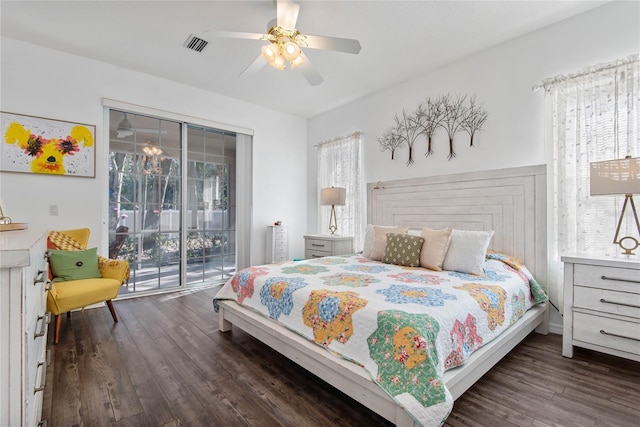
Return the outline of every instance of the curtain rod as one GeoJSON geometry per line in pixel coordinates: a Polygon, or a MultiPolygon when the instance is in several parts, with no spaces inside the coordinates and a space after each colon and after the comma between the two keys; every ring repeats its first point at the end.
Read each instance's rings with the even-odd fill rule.
{"type": "Polygon", "coordinates": [[[548,89],[556,84],[565,82],[572,79],[582,77],[597,72],[605,71],[629,64],[633,62],[637,62],[639,58],[639,54],[632,54],[625,58],[612,61],[612,62],[602,64],[598,64],[583,69],[573,74],[559,75],[545,79],[539,84],[533,86],[532,89],[535,93],[541,89],[548,89]]]}
{"type": "Polygon", "coordinates": [[[361,135],[362,133],[361,131],[357,131],[350,134],[343,136],[334,138],[330,140],[326,140],[319,143],[313,146],[316,148],[316,149],[323,145],[332,143],[351,137],[356,137],[361,135]]]}

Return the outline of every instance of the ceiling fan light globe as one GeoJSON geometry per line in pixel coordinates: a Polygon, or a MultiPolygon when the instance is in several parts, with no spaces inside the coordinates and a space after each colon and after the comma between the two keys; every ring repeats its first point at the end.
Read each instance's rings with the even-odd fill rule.
{"type": "Polygon", "coordinates": [[[292,70],[293,69],[294,69],[303,63],[304,61],[302,57],[303,56],[299,56],[290,62],[292,70]]]}
{"type": "Polygon", "coordinates": [[[275,68],[279,70],[283,70],[287,67],[285,65],[285,61],[284,57],[280,54],[279,53],[271,63],[270,61],[270,65],[275,68]]]}
{"type": "Polygon", "coordinates": [[[289,61],[293,61],[300,57],[301,51],[300,47],[295,43],[291,41],[288,42],[284,44],[283,53],[284,57],[289,61]]]}
{"type": "Polygon", "coordinates": [[[262,55],[269,63],[273,63],[277,57],[278,56],[278,52],[276,46],[273,44],[268,44],[270,45],[263,46],[261,50],[262,55]]]}

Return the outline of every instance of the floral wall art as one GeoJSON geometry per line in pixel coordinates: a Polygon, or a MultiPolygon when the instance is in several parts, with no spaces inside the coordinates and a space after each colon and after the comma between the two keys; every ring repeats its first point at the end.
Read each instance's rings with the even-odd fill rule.
{"type": "Polygon", "coordinates": [[[0,171],[18,172],[86,177],[95,177],[95,126],[12,113],[0,112],[0,124],[3,139],[0,143],[0,171]]]}
{"type": "Polygon", "coordinates": [[[432,98],[428,98],[419,104],[415,111],[408,113],[404,108],[401,114],[396,113],[393,118],[394,125],[377,138],[381,151],[391,151],[391,160],[395,159],[396,151],[407,146],[408,154],[407,166],[414,163],[413,153],[414,145],[422,139],[426,142],[425,158],[434,154],[433,137],[439,131],[447,133],[449,143],[447,159],[451,160],[456,154],[454,150],[454,138],[460,131],[469,135],[469,147],[474,147],[474,138],[486,122],[488,115],[482,105],[478,105],[474,96],[470,97],[460,95],[453,97],[448,94],[432,98]]]}

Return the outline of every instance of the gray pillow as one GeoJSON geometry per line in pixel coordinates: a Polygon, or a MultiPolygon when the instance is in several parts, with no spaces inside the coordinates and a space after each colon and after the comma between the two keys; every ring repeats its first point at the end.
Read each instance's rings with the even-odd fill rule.
{"type": "Polygon", "coordinates": [[[419,267],[421,250],[425,240],[419,236],[414,236],[407,234],[402,234],[390,233],[385,236],[387,240],[384,255],[381,262],[391,264],[412,267],[419,267]]]}

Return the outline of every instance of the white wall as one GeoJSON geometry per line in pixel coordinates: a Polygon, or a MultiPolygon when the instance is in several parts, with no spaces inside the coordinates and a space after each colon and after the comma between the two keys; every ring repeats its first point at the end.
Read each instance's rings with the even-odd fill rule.
{"type": "Polygon", "coordinates": [[[546,78],[561,74],[572,73],[594,64],[611,61],[640,51],[640,2],[610,3],[575,17],[508,42],[428,73],[416,79],[385,90],[313,118],[308,122],[308,191],[309,233],[317,232],[317,152],[311,147],[319,142],[356,131],[362,131],[365,174],[366,182],[407,178],[539,164],[546,162],[543,132],[544,91],[533,92],[532,87],[546,78]],[[380,152],[376,137],[393,124],[392,117],[404,108],[411,112],[424,98],[447,94],[475,95],[488,112],[489,116],[483,131],[474,138],[475,149],[468,146],[468,136],[463,133],[457,134],[455,145],[456,158],[447,161],[448,139],[442,129],[437,134],[434,143],[435,154],[425,159],[426,141],[420,140],[414,147],[414,165],[405,166],[408,150],[404,149],[396,153],[396,160],[391,161],[389,152],[380,152]]]}
{"type": "Polygon", "coordinates": [[[299,142],[307,138],[306,120],[244,102],[145,74],[8,38],[1,38],[0,110],[5,111],[96,125],[96,179],[0,172],[0,197],[4,210],[17,222],[26,222],[33,226],[44,223],[50,229],[89,227],[93,231],[89,245],[99,247],[104,254],[108,244],[104,219],[106,212],[107,195],[104,191],[108,174],[107,149],[108,141],[104,140],[102,97],[247,128],[254,130],[253,147],[253,233],[252,264],[264,263],[266,226],[280,219],[290,228],[290,256],[298,257],[304,254],[302,235],[306,232],[306,208],[307,174],[305,162],[307,147],[299,142]],[[59,216],[49,216],[49,204],[59,204],[59,216]]]}

